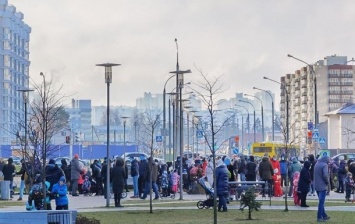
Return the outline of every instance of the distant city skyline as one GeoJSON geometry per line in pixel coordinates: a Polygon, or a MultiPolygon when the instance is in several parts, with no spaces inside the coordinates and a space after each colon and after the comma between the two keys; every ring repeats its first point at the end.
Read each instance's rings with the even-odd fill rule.
{"type": "MultiPolygon", "coordinates": [[[[355,22],[353,16],[355,9],[353,2],[321,1],[292,0],[288,1],[271,0],[267,1],[217,1],[207,0],[203,2],[182,0],[183,1],[131,1],[103,0],[99,2],[92,0],[78,0],[74,1],[64,0],[56,2],[44,0],[7,0],[24,14],[24,22],[32,27],[30,42],[30,80],[37,83],[41,82],[40,71],[53,79],[55,84],[63,87],[63,92],[70,96],[65,104],[70,104],[71,98],[80,99],[92,99],[92,105],[106,105],[106,95],[103,69],[94,65],[99,63],[110,62],[123,64],[113,69],[112,97],[110,102],[114,105],[134,106],[137,98],[143,96],[145,92],[162,93],[165,81],[170,77],[169,72],[175,70],[176,60],[176,49],[174,38],[178,39],[180,65],[182,69],[191,69],[193,73],[186,75],[186,80],[196,84],[198,76],[198,68],[212,76],[218,76],[224,74],[221,79],[227,89],[220,98],[228,99],[233,97],[237,91],[254,95],[253,86],[268,89],[275,93],[275,108],[279,108],[280,96],[280,87],[262,79],[263,75],[278,80],[286,74],[292,74],[305,65],[286,57],[288,53],[292,54],[312,64],[326,56],[334,54],[353,57],[355,50],[349,39],[355,31],[349,29],[355,22]],[[333,16],[335,7],[342,16],[333,16]]],[[[172,79],[167,86],[170,92],[175,84],[172,79]]]]}

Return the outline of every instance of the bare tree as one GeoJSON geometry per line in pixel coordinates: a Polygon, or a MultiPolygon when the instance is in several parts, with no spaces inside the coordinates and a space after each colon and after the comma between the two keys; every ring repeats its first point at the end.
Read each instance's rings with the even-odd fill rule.
{"type": "MultiPolygon", "coordinates": [[[[209,78],[208,76],[203,73],[201,69],[197,69],[201,76],[202,80],[195,84],[197,88],[191,87],[196,93],[196,95],[207,108],[208,113],[208,117],[206,119],[210,126],[210,130],[204,129],[202,125],[200,129],[204,130],[204,136],[206,143],[212,154],[214,170],[216,169],[215,165],[216,159],[215,153],[224,142],[219,145],[216,144],[216,139],[217,135],[222,128],[233,116],[230,117],[225,120],[220,122],[216,119],[218,112],[220,112],[217,108],[217,104],[219,97],[219,95],[225,91],[220,81],[221,76],[209,78]]],[[[214,201],[214,223],[217,224],[217,198],[216,191],[217,187],[215,171],[213,175],[214,183],[215,194],[214,201]]]]}
{"type": "MultiPolygon", "coordinates": [[[[27,152],[26,157],[31,164],[32,168],[32,177],[34,177],[36,173],[40,173],[42,176],[42,183],[45,187],[46,175],[45,170],[47,158],[50,158],[55,152],[59,150],[59,146],[51,144],[53,136],[65,127],[67,126],[68,120],[64,119],[68,116],[63,113],[64,109],[61,101],[66,97],[60,94],[61,88],[55,89],[51,81],[47,83],[44,78],[42,83],[39,85],[34,83],[33,85],[35,90],[39,96],[39,98],[30,103],[28,130],[29,130],[29,141],[32,146],[27,152]]],[[[46,189],[44,186],[43,189],[44,197],[46,197],[46,189]]],[[[45,210],[48,204],[44,204],[45,210]]]]}
{"type": "Polygon", "coordinates": [[[160,122],[160,114],[156,115],[151,114],[151,111],[146,111],[143,116],[140,117],[143,118],[141,125],[143,126],[142,131],[143,132],[141,135],[140,142],[145,148],[149,150],[149,153],[150,157],[148,160],[149,177],[149,183],[150,189],[149,187],[150,201],[150,213],[153,213],[152,196],[152,191],[151,193],[153,179],[152,181],[152,172],[154,167],[153,162],[154,164],[154,156],[157,152],[158,151],[158,147],[156,143],[155,142],[155,135],[157,134],[159,122],[160,122]]]}
{"type": "Polygon", "coordinates": [[[346,146],[347,151],[350,147],[351,143],[355,141],[355,137],[354,133],[355,133],[353,129],[352,130],[353,124],[352,126],[353,122],[352,119],[354,118],[347,117],[344,122],[345,124],[341,127],[342,133],[342,135],[345,136],[346,146]]]}

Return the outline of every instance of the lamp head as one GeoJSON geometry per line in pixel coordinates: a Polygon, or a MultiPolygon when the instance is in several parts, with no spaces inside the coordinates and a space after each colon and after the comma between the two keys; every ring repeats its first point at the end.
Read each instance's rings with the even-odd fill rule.
{"type": "Polygon", "coordinates": [[[267,79],[269,79],[265,76],[262,78],[267,79]]]}
{"type": "Polygon", "coordinates": [[[286,55],[289,57],[294,57],[292,55],[288,54],[286,55]]]}

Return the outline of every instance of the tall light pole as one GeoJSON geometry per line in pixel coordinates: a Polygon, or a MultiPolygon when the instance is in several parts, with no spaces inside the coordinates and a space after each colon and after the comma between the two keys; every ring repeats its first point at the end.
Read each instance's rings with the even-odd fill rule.
{"type": "Polygon", "coordinates": [[[169,118],[168,116],[169,130],[169,159],[172,159],[173,165],[174,169],[175,167],[175,160],[174,160],[176,153],[175,149],[176,147],[176,142],[175,144],[176,138],[175,120],[175,100],[176,94],[175,92],[167,93],[169,95],[170,95],[168,102],[169,105],[168,110],[169,118]],[[171,106],[173,107],[172,112],[173,110],[173,122],[171,125],[171,106]],[[171,136],[173,136],[173,144],[172,141],[171,136]],[[173,127],[173,131],[171,130],[171,126],[173,127]],[[171,148],[173,148],[173,152],[171,152],[171,148]],[[173,98],[172,100],[170,99],[173,98]]]}
{"type": "MultiPolygon", "coordinates": [[[[313,74],[314,88],[314,112],[315,110],[314,118],[315,124],[314,122],[314,127],[317,128],[319,121],[319,116],[317,106],[317,82],[316,73],[313,67],[313,66],[306,62],[300,59],[289,54],[287,56],[303,63],[307,65],[310,69],[313,74]]],[[[315,155],[317,155],[317,145],[315,148],[315,155]]]]}
{"type": "Polygon", "coordinates": [[[27,137],[27,105],[29,101],[29,92],[33,91],[35,90],[29,89],[21,89],[23,90],[18,90],[16,91],[22,92],[24,104],[24,120],[25,138],[25,142],[24,147],[23,158],[27,158],[27,142],[28,144],[27,137]]]}
{"type": "Polygon", "coordinates": [[[243,94],[246,96],[254,97],[254,98],[258,99],[261,105],[261,109],[262,123],[262,141],[264,141],[265,134],[264,131],[264,117],[263,108],[263,104],[260,98],[256,96],[247,94],[243,94]]]}
{"type": "Polygon", "coordinates": [[[313,66],[306,62],[289,54],[287,56],[303,63],[307,65],[310,69],[313,74],[314,88],[314,101],[315,107],[314,105],[315,113],[315,127],[317,127],[317,125],[319,122],[318,118],[319,118],[317,107],[317,82],[316,73],[313,67],[313,66]]]}
{"type": "MultiPolygon", "coordinates": [[[[247,126],[248,130],[248,137],[247,142],[251,141],[250,140],[249,138],[250,132],[249,122],[250,123],[249,111],[245,106],[239,105],[236,104],[235,106],[244,108],[247,112],[248,128],[247,126]]],[[[244,129],[243,126],[243,113],[242,115],[242,134],[244,129]]],[[[242,144],[244,144],[244,135],[242,138],[242,144]]],[[[248,145],[249,151],[250,154],[250,148],[248,145]]]]}
{"type": "Polygon", "coordinates": [[[109,151],[110,147],[110,83],[112,83],[112,67],[116,66],[120,66],[122,64],[108,63],[104,63],[102,64],[98,64],[95,66],[100,66],[105,68],[105,82],[107,85],[107,146],[106,153],[107,161],[106,180],[106,207],[110,206],[110,179],[110,166],[111,168],[110,159],[110,155],[109,151]]]}
{"type": "Polygon", "coordinates": [[[122,116],[121,119],[123,119],[124,134],[124,141],[123,139],[124,143],[123,141],[124,145],[124,155],[123,153],[124,157],[124,160],[126,160],[126,137],[125,139],[126,135],[126,122],[129,117],[125,116],[122,116]]]}
{"type": "MultiPolygon", "coordinates": [[[[200,115],[196,115],[193,117],[197,118],[196,128],[196,132],[195,130],[194,135],[196,135],[196,151],[197,155],[199,151],[198,147],[199,145],[199,135],[197,135],[197,131],[198,133],[199,131],[198,125],[200,124],[202,116],[200,115]]],[[[206,149],[204,154],[205,158],[207,156],[206,153],[206,149]]]]}
{"type": "Polygon", "coordinates": [[[183,116],[182,105],[182,90],[184,83],[184,74],[187,73],[191,73],[191,70],[181,71],[179,68],[178,46],[177,39],[175,39],[177,54],[177,58],[176,71],[169,72],[175,74],[176,74],[176,94],[177,92],[176,99],[176,114],[179,114],[180,119],[179,130],[179,136],[180,140],[179,144],[180,150],[180,194],[180,200],[183,200],[183,193],[182,189],[183,183],[182,173],[183,171],[182,167],[183,163],[182,161],[183,157],[183,140],[182,136],[183,122],[182,114],[183,116]]]}
{"type": "Polygon", "coordinates": [[[254,120],[253,130],[254,128],[254,142],[256,142],[256,126],[255,121],[256,123],[255,112],[255,108],[253,104],[247,101],[241,100],[238,101],[242,102],[247,103],[251,105],[253,107],[254,113],[253,112],[254,117],[253,122],[254,120]]]}
{"type": "MultiPolygon", "coordinates": [[[[166,86],[168,82],[171,78],[175,77],[176,74],[172,75],[166,80],[166,81],[164,85],[163,96],[163,149],[164,157],[164,161],[166,161],[166,138],[167,134],[166,127],[166,86]]],[[[170,105],[169,106],[170,108],[170,105]]],[[[169,134],[170,136],[170,133],[169,134]]],[[[170,148],[170,145],[169,146],[170,148]]]]}
{"type": "MultiPolygon", "coordinates": [[[[264,76],[263,78],[267,80],[269,80],[278,84],[282,87],[286,94],[286,131],[285,146],[285,150],[286,156],[284,157],[288,158],[288,149],[289,131],[289,99],[288,101],[289,94],[285,85],[280,82],[277,81],[264,76]]],[[[288,211],[287,199],[288,187],[288,183],[287,185],[286,183],[285,197],[285,211],[288,211]]],[[[288,182],[288,175],[286,175],[286,177],[285,181],[288,182]]],[[[288,172],[288,168],[286,165],[286,173],[288,172]]]]}
{"type": "Polygon", "coordinates": [[[266,91],[266,90],[255,87],[252,88],[255,89],[266,92],[271,98],[272,102],[272,138],[273,142],[275,140],[274,137],[274,100],[272,94],[271,95],[270,91],[266,91]]]}

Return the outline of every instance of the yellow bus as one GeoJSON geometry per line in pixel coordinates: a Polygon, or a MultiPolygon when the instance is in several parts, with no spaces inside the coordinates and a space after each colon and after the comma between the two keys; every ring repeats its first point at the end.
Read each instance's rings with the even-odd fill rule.
{"type": "MultiPolygon", "coordinates": [[[[281,155],[286,155],[286,149],[285,144],[278,142],[256,142],[252,144],[251,150],[251,154],[254,156],[263,157],[265,153],[268,153],[269,157],[273,157],[275,154],[279,159],[281,155]]],[[[288,157],[296,157],[300,156],[300,150],[299,146],[295,145],[287,145],[288,149],[288,157]]]]}

